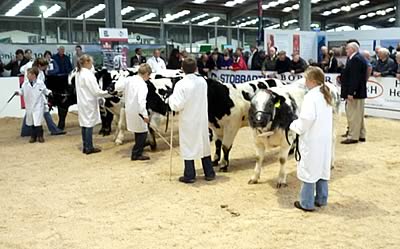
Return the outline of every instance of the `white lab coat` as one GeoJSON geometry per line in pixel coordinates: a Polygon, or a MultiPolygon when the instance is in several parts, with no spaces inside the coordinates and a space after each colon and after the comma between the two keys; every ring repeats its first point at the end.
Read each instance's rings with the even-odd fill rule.
{"type": "Polygon", "coordinates": [[[46,87],[43,81],[37,79],[32,86],[29,81],[25,81],[22,86],[19,92],[20,95],[24,96],[26,115],[26,126],[40,126],[42,125],[44,110],[44,106],[45,102],[43,100],[45,97],[45,95],[48,95],[50,91],[46,87]]]}
{"type": "Polygon", "coordinates": [[[173,94],[169,97],[169,104],[172,110],[179,112],[179,140],[181,153],[184,160],[195,160],[211,155],[210,146],[208,127],[208,111],[207,88],[207,84],[204,78],[193,74],[186,75],[186,76],[176,84],[173,94]]]}
{"type": "Polygon", "coordinates": [[[328,105],[320,91],[320,87],[317,86],[312,89],[305,95],[301,110],[299,119],[295,120],[290,126],[291,130],[300,135],[299,140],[299,150],[301,155],[301,159],[298,163],[297,168],[297,177],[302,181],[308,183],[314,183],[321,179],[326,180],[330,180],[330,173],[332,154],[333,111],[332,106],[328,105]]]}
{"type": "Polygon", "coordinates": [[[159,73],[165,70],[166,70],[166,65],[163,59],[161,58],[156,58],[153,56],[147,60],[147,62],[150,66],[152,68],[152,72],[155,73],[159,73]]]}
{"type": "Polygon", "coordinates": [[[77,97],[78,113],[79,123],[81,127],[88,127],[86,128],[94,127],[96,124],[101,123],[100,111],[98,102],[100,98],[106,96],[108,92],[100,89],[94,74],[88,69],[82,67],[81,71],[76,74],[76,91],[77,97]]]}
{"type": "Polygon", "coordinates": [[[132,132],[143,133],[148,131],[147,125],[140,116],[141,115],[146,118],[148,118],[148,113],[146,107],[147,102],[146,97],[147,99],[148,90],[146,82],[138,75],[126,78],[125,83],[124,97],[125,101],[125,108],[127,125],[127,129],[132,132]]]}

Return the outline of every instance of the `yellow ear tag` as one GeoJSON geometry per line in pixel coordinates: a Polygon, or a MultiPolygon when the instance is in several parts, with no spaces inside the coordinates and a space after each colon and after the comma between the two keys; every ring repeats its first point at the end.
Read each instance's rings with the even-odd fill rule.
{"type": "Polygon", "coordinates": [[[275,104],[275,108],[280,108],[281,104],[280,105],[280,100],[275,104]]]}

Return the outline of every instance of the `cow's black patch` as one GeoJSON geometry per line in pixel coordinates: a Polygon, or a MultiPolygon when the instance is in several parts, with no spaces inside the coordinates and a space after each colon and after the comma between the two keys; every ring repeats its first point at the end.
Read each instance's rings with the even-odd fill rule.
{"type": "Polygon", "coordinates": [[[147,100],[147,109],[149,109],[160,114],[165,116],[168,111],[168,106],[157,93],[157,90],[153,83],[151,81],[147,81],[148,92],[146,100],[147,100]]]}
{"type": "Polygon", "coordinates": [[[231,82],[232,87],[236,89],[237,88],[236,84],[232,83],[231,82]]]}
{"type": "Polygon", "coordinates": [[[289,93],[289,98],[291,102],[291,105],[289,105],[285,102],[285,98],[281,96],[275,96],[274,98],[274,102],[276,103],[280,100],[280,104],[279,108],[275,107],[275,114],[274,119],[273,119],[271,128],[272,130],[278,128],[287,129],[294,120],[297,119],[296,110],[297,112],[297,106],[293,98],[289,93]]]}
{"type": "Polygon", "coordinates": [[[256,93],[257,88],[255,84],[252,83],[248,84],[252,87],[254,93],[255,91],[256,93]]]}
{"type": "Polygon", "coordinates": [[[223,84],[213,79],[207,79],[208,89],[208,116],[209,122],[213,124],[216,128],[220,128],[217,119],[222,119],[223,116],[231,114],[231,108],[234,107],[234,103],[230,96],[229,92],[229,88],[223,84]]]}
{"type": "Polygon", "coordinates": [[[267,79],[266,82],[267,83],[269,87],[276,87],[277,85],[275,80],[271,79],[267,79]]]}

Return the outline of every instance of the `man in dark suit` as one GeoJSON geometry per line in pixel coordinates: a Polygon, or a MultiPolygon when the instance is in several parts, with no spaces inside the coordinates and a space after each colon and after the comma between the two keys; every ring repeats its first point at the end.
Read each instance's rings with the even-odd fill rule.
{"type": "Polygon", "coordinates": [[[145,63],[146,63],[146,57],[142,56],[142,49],[140,48],[136,48],[135,51],[135,57],[134,55],[131,59],[131,67],[137,66],[142,64],[145,63]]]}
{"type": "Polygon", "coordinates": [[[19,75],[20,74],[20,70],[22,66],[29,62],[24,56],[24,52],[22,49],[18,49],[15,54],[16,54],[16,58],[12,60],[6,65],[5,64],[4,69],[9,70],[11,70],[10,76],[14,77],[19,75]]]}
{"type": "Polygon", "coordinates": [[[259,51],[256,46],[252,46],[250,50],[251,52],[250,56],[247,63],[249,71],[250,70],[261,70],[263,61],[261,60],[259,51]]]}
{"type": "Polygon", "coordinates": [[[278,58],[276,62],[276,70],[278,74],[281,74],[286,72],[290,72],[290,68],[291,60],[286,56],[286,52],[284,51],[280,51],[278,54],[278,58]]]}
{"type": "Polygon", "coordinates": [[[348,122],[348,129],[347,139],[341,142],[343,144],[352,144],[360,142],[365,142],[366,136],[366,131],[364,123],[364,111],[365,99],[367,96],[367,72],[368,68],[365,60],[359,52],[359,45],[354,42],[349,42],[346,47],[346,51],[348,58],[345,68],[341,76],[341,97],[346,100],[346,114],[348,122]]]}

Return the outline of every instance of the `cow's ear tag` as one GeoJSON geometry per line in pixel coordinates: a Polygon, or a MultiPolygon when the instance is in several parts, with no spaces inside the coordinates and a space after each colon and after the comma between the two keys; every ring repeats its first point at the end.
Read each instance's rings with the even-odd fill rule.
{"type": "Polygon", "coordinates": [[[280,100],[277,100],[279,101],[275,104],[275,108],[280,108],[281,104],[280,105],[280,100]]]}

